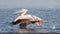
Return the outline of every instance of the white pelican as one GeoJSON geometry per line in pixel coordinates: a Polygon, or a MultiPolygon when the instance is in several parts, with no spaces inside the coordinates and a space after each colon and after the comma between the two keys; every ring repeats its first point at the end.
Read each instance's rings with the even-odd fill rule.
{"type": "Polygon", "coordinates": [[[41,23],[40,22],[42,19],[38,17],[33,15],[27,14],[25,13],[29,10],[25,9],[22,9],[16,12],[14,12],[14,14],[18,13],[22,13],[20,17],[19,15],[12,23],[14,25],[18,23],[20,23],[20,28],[26,28],[27,25],[31,24],[36,23],[37,26],[41,26],[41,23]]]}

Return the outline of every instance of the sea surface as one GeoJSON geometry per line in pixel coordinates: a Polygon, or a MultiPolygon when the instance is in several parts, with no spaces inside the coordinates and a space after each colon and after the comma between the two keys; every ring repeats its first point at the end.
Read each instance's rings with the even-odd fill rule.
{"type": "Polygon", "coordinates": [[[39,33],[42,32],[42,33],[55,32],[60,33],[60,9],[56,8],[57,9],[49,9],[51,8],[46,9],[38,8],[39,9],[33,8],[35,9],[31,8],[27,8],[29,11],[26,13],[29,14],[34,15],[39,17],[43,19],[41,20],[42,26],[38,27],[37,28],[36,24],[31,24],[26,27],[28,28],[32,28],[27,30],[25,29],[26,30],[20,29],[19,28],[19,24],[12,26],[9,24],[16,19],[14,18],[16,18],[21,14],[13,14],[14,12],[21,9],[22,8],[9,8],[7,9],[0,9],[0,32],[19,32],[26,31],[24,32],[28,31],[27,32],[31,31],[32,32],[36,32],[34,33],[39,32],[39,33]]]}

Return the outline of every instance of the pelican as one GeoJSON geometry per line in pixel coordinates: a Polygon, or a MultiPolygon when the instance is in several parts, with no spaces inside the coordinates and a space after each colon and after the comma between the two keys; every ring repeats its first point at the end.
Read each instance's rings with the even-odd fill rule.
{"type": "Polygon", "coordinates": [[[26,9],[22,9],[13,13],[15,14],[20,13],[22,15],[20,16],[19,16],[10,24],[15,25],[19,23],[20,23],[20,28],[26,28],[27,25],[36,23],[37,26],[41,26],[41,22],[40,22],[42,19],[36,16],[28,14],[26,14],[28,10],[26,9]]]}

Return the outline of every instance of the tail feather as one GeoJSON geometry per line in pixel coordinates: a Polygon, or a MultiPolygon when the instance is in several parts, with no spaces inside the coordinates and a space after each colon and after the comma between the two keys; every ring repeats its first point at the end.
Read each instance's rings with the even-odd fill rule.
{"type": "Polygon", "coordinates": [[[21,22],[23,20],[18,19],[17,21],[14,21],[9,24],[14,25],[15,25],[21,22]]]}

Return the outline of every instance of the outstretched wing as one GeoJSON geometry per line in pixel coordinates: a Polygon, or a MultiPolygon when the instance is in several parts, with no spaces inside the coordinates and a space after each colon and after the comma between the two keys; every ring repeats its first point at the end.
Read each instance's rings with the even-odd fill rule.
{"type": "Polygon", "coordinates": [[[14,21],[9,24],[14,25],[15,25],[19,23],[25,22],[26,21],[30,19],[19,19],[16,21],[14,21]]]}

